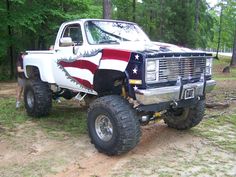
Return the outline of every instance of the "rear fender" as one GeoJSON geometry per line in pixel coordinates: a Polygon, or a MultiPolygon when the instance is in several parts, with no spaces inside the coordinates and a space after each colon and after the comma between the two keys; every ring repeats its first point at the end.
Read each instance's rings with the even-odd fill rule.
{"type": "Polygon", "coordinates": [[[32,76],[32,71],[34,71],[34,73],[37,69],[38,75],[42,81],[50,83],[55,83],[54,75],[53,73],[52,66],[54,63],[54,56],[53,54],[41,53],[30,53],[24,57],[23,62],[24,69],[25,75],[28,78],[32,76]]]}
{"type": "Polygon", "coordinates": [[[41,80],[45,82],[49,82],[47,76],[45,74],[45,70],[43,68],[36,65],[26,65],[24,71],[26,78],[32,79],[36,79],[36,78],[41,80]]]}

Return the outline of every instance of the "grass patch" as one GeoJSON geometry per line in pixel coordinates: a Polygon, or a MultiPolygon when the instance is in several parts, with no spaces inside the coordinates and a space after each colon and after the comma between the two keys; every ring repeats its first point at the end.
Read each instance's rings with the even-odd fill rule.
{"type": "Polygon", "coordinates": [[[220,176],[229,176],[228,173],[232,167],[229,163],[223,167],[222,162],[216,159],[222,157],[217,155],[211,157],[211,152],[205,152],[200,149],[199,148],[199,153],[195,157],[190,154],[192,153],[182,151],[179,157],[175,157],[175,151],[168,151],[168,154],[160,156],[152,157],[144,157],[141,159],[136,158],[132,158],[122,167],[123,171],[113,171],[111,176],[122,177],[145,176],[157,176],[157,173],[159,177],[179,176],[213,176],[216,174],[215,171],[221,169],[221,171],[217,174],[220,176]]]}
{"type": "Polygon", "coordinates": [[[59,159],[55,159],[51,157],[50,158],[46,158],[29,163],[24,164],[24,163],[20,165],[16,163],[6,167],[0,167],[0,170],[3,176],[20,177],[18,176],[31,177],[37,177],[46,176],[46,174],[54,174],[58,172],[51,167],[55,166],[59,166],[62,165],[66,163],[64,160],[59,159]]]}
{"type": "Polygon", "coordinates": [[[35,120],[39,125],[40,126],[44,128],[48,134],[59,138],[64,136],[62,132],[62,131],[70,133],[72,135],[78,135],[83,134],[87,132],[86,115],[86,109],[81,109],[75,106],[69,105],[65,105],[55,104],[53,107],[52,113],[47,118],[43,118],[36,120],[35,120]]]}
{"type": "Polygon", "coordinates": [[[27,117],[25,112],[23,108],[17,109],[15,107],[15,99],[11,98],[0,98],[0,127],[2,124],[2,126],[10,128],[13,128],[18,124],[24,123],[27,119],[27,117]]]}
{"type": "Polygon", "coordinates": [[[224,73],[222,72],[225,67],[230,65],[231,57],[221,56],[220,56],[219,60],[216,60],[216,58],[213,62],[213,78],[216,80],[222,81],[223,80],[236,80],[236,68],[230,68],[230,73],[224,73]]]}
{"type": "Polygon", "coordinates": [[[235,109],[234,114],[230,115],[222,116],[216,118],[214,117],[209,117],[208,119],[204,119],[201,123],[201,124],[197,126],[190,130],[196,135],[199,135],[204,137],[214,144],[224,149],[229,150],[236,153],[236,131],[235,133],[236,127],[236,111],[235,109]]]}
{"type": "Polygon", "coordinates": [[[231,61],[231,57],[227,56],[219,55],[219,60],[215,59],[214,60],[214,64],[225,65],[225,66],[229,65],[230,61],[231,61]]]}
{"type": "Polygon", "coordinates": [[[31,121],[36,123],[40,127],[48,133],[48,135],[52,135],[59,138],[65,134],[60,132],[65,132],[71,135],[78,135],[86,133],[87,129],[86,120],[86,109],[80,109],[76,104],[76,106],[66,102],[66,100],[64,104],[53,104],[53,108],[51,113],[48,117],[38,118],[34,118],[28,117],[23,106],[19,109],[15,109],[15,99],[11,98],[0,98],[0,128],[7,128],[14,129],[19,125],[24,123],[27,121],[31,121]]]}

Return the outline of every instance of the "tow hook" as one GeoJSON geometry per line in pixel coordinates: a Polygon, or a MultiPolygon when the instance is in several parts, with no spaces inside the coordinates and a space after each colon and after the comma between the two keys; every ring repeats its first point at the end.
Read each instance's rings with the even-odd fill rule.
{"type": "Polygon", "coordinates": [[[178,106],[178,104],[174,99],[173,102],[169,105],[173,108],[177,108],[178,106]]]}
{"type": "Polygon", "coordinates": [[[164,112],[164,110],[162,114],[162,112],[156,112],[152,115],[145,115],[141,116],[140,121],[142,125],[146,125],[151,121],[157,121],[158,122],[160,120],[161,116],[164,112]]]}

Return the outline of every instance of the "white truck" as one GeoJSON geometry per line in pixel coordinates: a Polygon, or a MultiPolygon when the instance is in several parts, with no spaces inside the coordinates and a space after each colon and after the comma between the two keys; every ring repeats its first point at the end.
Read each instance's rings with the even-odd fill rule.
{"type": "Polygon", "coordinates": [[[28,115],[35,117],[47,116],[50,112],[52,105],[52,100],[61,97],[68,99],[74,98],[90,102],[87,115],[87,120],[88,130],[91,141],[100,152],[110,155],[115,155],[124,153],[135,147],[139,141],[141,134],[140,125],[146,125],[152,120],[163,118],[165,123],[170,127],[181,130],[185,130],[197,125],[203,118],[205,107],[205,94],[213,89],[216,83],[212,78],[212,55],[207,53],[195,51],[169,44],[156,42],[152,42],[136,23],[113,20],[91,19],[81,19],[62,24],[58,32],[53,50],[43,51],[27,51],[27,55],[24,58],[24,69],[27,79],[24,94],[25,107],[28,115]]]}

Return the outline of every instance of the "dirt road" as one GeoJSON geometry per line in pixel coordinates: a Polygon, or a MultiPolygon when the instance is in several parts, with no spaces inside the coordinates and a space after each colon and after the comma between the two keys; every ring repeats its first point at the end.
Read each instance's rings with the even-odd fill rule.
{"type": "MultiPolygon", "coordinates": [[[[236,153],[218,146],[202,136],[196,136],[196,132],[200,129],[193,129],[186,131],[178,131],[167,127],[163,122],[153,123],[142,128],[142,136],[141,141],[136,148],[126,154],[119,156],[110,157],[97,152],[93,145],[91,144],[87,134],[76,136],[71,136],[67,133],[62,136],[52,136],[39,125],[37,121],[30,119],[24,123],[17,125],[14,129],[9,129],[0,125],[0,176],[4,177],[33,176],[68,177],[108,177],[112,176],[123,177],[136,177],[151,176],[149,177],[166,176],[236,176],[236,153]]],[[[15,83],[0,83],[0,97],[14,97],[15,93],[15,83]]],[[[236,133],[231,131],[232,140],[236,138],[236,133]]],[[[226,130],[222,129],[222,133],[226,130]]],[[[218,93],[212,93],[213,95],[218,93]]]]}

